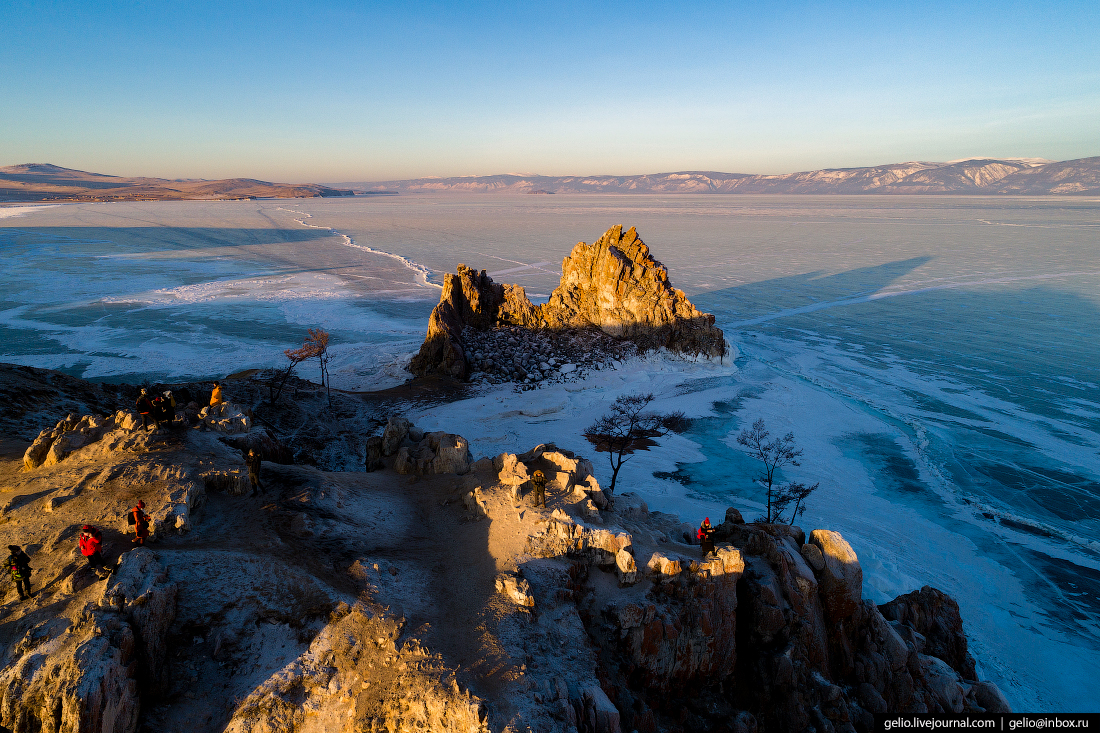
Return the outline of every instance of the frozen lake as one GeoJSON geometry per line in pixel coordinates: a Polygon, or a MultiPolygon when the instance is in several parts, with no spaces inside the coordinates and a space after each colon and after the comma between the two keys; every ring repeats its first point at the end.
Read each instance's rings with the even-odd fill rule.
{"type": "Polygon", "coordinates": [[[711,311],[741,355],[735,366],[648,358],[617,372],[597,372],[582,383],[520,393],[501,387],[415,417],[416,423],[472,435],[475,455],[521,450],[551,440],[586,453],[579,432],[616,394],[644,390],[698,418],[692,430],[627,463],[620,481],[655,507],[697,522],[703,512],[719,519],[731,503],[752,518],[761,511],[753,464],[737,450],[733,436],[759,416],[776,432],[794,431],[807,456],[788,477],[821,482],[801,526],[837,529],[854,545],[865,570],[865,595],[880,602],[930,583],[958,598],[982,673],[999,683],[1018,710],[1100,710],[1100,377],[1100,200],[1073,198],[686,196],[473,196],[450,195],[283,201],[81,204],[0,211],[0,360],[53,368],[97,380],[220,377],[243,368],[275,366],[309,327],[323,326],[334,335],[334,385],[362,390],[403,382],[402,366],[421,341],[442,275],[462,262],[545,297],[556,284],[562,258],[578,240],[592,241],[613,224],[633,225],[699,309],[711,311]]]}

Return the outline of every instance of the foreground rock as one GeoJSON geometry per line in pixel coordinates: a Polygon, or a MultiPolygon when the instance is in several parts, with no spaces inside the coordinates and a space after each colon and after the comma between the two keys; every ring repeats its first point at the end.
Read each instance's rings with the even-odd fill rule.
{"type": "MultiPolygon", "coordinates": [[[[521,286],[496,284],[487,274],[460,265],[457,274],[446,275],[439,305],[432,312],[425,341],[409,368],[415,375],[442,374],[465,380],[474,367],[524,379],[537,368],[541,379],[544,372],[576,365],[562,361],[566,338],[575,342],[578,331],[598,332],[614,340],[630,343],[642,350],[663,348],[682,353],[721,357],[728,351],[722,331],[714,325],[714,316],[700,312],[669,282],[667,269],[653,257],[633,228],[624,233],[621,226],[613,227],[592,245],[578,243],[562,264],[562,279],[546,304],[533,305],[521,286]],[[501,327],[515,327],[541,335],[545,351],[533,355],[523,348],[503,349],[488,355],[476,349],[472,333],[488,332],[501,327]]],[[[519,347],[515,334],[507,336],[511,346],[519,347]]]]}
{"type": "MultiPolygon", "coordinates": [[[[540,731],[563,733],[873,730],[872,714],[1006,712],[1009,704],[994,684],[977,681],[958,606],[942,592],[925,587],[879,607],[863,599],[859,558],[839,533],[746,522],[732,509],[715,532],[716,552],[707,558],[685,540],[679,518],[653,511],[629,492],[606,497],[588,459],[551,444],[473,461],[461,436],[425,432],[398,416],[371,442],[376,470],[327,472],[309,466],[263,463],[266,494],[248,499],[241,450],[253,437],[273,455],[281,451],[274,436],[226,436],[210,430],[134,431],[116,427],[53,464],[23,471],[23,446],[4,463],[3,538],[29,548],[36,598],[23,604],[10,589],[0,625],[0,724],[13,731],[87,731],[186,730],[192,733],[343,730],[540,731]],[[75,545],[76,531],[86,521],[102,526],[113,576],[102,580],[87,569],[75,545]],[[154,548],[131,549],[122,516],[138,497],[154,516],[154,548]],[[547,508],[532,507],[530,478],[537,468],[547,476],[547,508]]],[[[74,416],[61,433],[101,428],[74,416]]]]}
{"type": "Polygon", "coordinates": [[[76,618],[61,617],[40,623],[30,629],[15,648],[12,660],[0,675],[3,696],[0,705],[0,719],[5,728],[16,733],[37,733],[41,731],[63,731],[75,733],[130,733],[137,729],[140,693],[162,691],[165,683],[166,637],[176,609],[176,586],[166,580],[164,569],[150,550],[136,549],[122,557],[114,579],[107,584],[96,602],[90,602],[76,618]]]}

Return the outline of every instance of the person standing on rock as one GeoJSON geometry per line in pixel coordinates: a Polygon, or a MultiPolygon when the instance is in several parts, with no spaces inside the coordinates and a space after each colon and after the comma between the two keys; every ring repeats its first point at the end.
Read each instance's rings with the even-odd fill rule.
{"type": "Polygon", "coordinates": [[[91,525],[83,525],[79,539],[79,543],[80,549],[87,561],[89,566],[98,574],[100,570],[107,570],[104,560],[101,554],[101,533],[97,528],[91,525]]]}
{"type": "Polygon", "coordinates": [[[33,597],[29,584],[29,579],[31,574],[30,559],[19,545],[8,545],[10,553],[6,565],[17,588],[21,601],[33,597]]]}
{"type": "Polygon", "coordinates": [[[144,546],[149,533],[149,524],[151,517],[144,512],[145,504],[143,500],[139,500],[137,504],[130,510],[127,521],[134,528],[135,536],[131,543],[137,546],[144,546]]]}
{"type": "Polygon", "coordinates": [[[164,399],[162,395],[156,394],[151,399],[152,410],[151,415],[154,425],[158,430],[160,427],[165,418],[164,399]]]}
{"type": "Polygon", "coordinates": [[[250,496],[263,493],[264,491],[260,479],[261,461],[261,457],[255,449],[250,449],[247,455],[246,460],[252,492],[250,496]]]}
{"type": "Polygon", "coordinates": [[[535,470],[532,477],[532,483],[534,491],[534,505],[546,508],[545,495],[546,478],[542,470],[535,470]]]}
{"type": "Polygon", "coordinates": [[[212,391],[209,406],[215,406],[223,402],[222,390],[219,382],[215,382],[212,391]]]}
{"type": "Polygon", "coordinates": [[[142,428],[145,429],[150,421],[150,417],[153,410],[153,406],[146,388],[141,388],[139,396],[136,401],[136,408],[141,417],[142,423],[142,428]]]}
{"type": "Polygon", "coordinates": [[[163,408],[165,421],[171,426],[175,419],[175,414],[176,404],[173,393],[170,391],[166,391],[163,393],[164,401],[163,408]]]}
{"type": "Polygon", "coordinates": [[[702,553],[704,558],[709,554],[714,552],[714,544],[712,536],[714,530],[710,523],[709,516],[703,520],[697,533],[697,538],[700,542],[702,553]]]}

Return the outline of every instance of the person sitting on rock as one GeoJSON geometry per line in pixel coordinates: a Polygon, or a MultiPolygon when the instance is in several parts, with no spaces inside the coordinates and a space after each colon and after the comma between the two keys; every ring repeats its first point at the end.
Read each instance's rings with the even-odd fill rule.
{"type": "Polygon", "coordinates": [[[153,406],[146,388],[141,388],[140,394],[135,403],[137,410],[141,417],[143,430],[147,427],[150,421],[150,417],[153,410],[153,406]]]}
{"type": "Polygon", "coordinates": [[[252,492],[249,496],[264,492],[260,479],[261,461],[261,457],[255,449],[249,449],[246,460],[252,492]]]}
{"type": "Polygon", "coordinates": [[[101,570],[106,572],[107,568],[101,553],[101,532],[95,527],[91,525],[83,525],[81,531],[79,538],[79,544],[81,552],[87,560],[89,566],[98,574],[101,570]]]}
{"type": "Polygon", "coordinates": [[[546,504],[545,499],[546,478],[544,474],[541,470],[535,470],[532,476],[532,482],[534,493],[534,505],[545,508],[546,504]]]}
{"type": "Polygon", "coordinates": [[[209,406],[215,406],[223,402],[222,390],[219,382],[215,382],[212,391],[209,406]]]}
{"type": "Polygon", "coordinates": [[[703,520],[697,533],[697,538],[700,542],[703,558],[709,554],[714,552],[714,544],[712,536],[714,530],[710,523],[709,516],[703,520]]]}
{"type": "Polygon", "coordinates": [[[151,517],[144,512],[145,504],[143,500],[139,500],[136,506],[131,509],[128,516],[128,524],[133,526],[135,534],[132,544],[139,546],[144,545],[149,533],[149,524],[151,517]]]}
{"type": "Polygon", "coordinates": [[[30,589],[29,580],[31,574],[30,559],[19,545],[8,545],[10,553],[6,565],[17,588],[21,600],[29,599],[33,595],[30,589]]]}

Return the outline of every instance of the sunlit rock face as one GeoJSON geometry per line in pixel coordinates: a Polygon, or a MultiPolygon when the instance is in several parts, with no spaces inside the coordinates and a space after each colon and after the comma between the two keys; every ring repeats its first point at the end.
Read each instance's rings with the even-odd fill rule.
{"type": "MultiPolygon", "coordinates": [[[[464,330],[480,331],[509,326],[553,335],[580,330],[597,331],[619,341],[630,342],[642,350],[666,348],[672,351],[716,357],[728,352],[722,331],[714,325],[714,316],[698,311],[681,291],[672,287],[666,267],[654,258],[633,227],[624,233],[621,225],[611,228],[593,244],[578,243],[562,264],[562,279],[546,304],[533,305],[521,286],[497,284],[485,273],[460,265],[456,274],[446,274],[440,301],[430,317],[426,340],[409,365],[415,375],[440,374],[462,379],[469,376],[475,356],[472,340],[464,336],[464,330]]],[[[497,354],[489,361],[513,363],[514,354],[497,354]]],[[[551,343],[551,354],[561,350],[551,343]]],[[[516,352],[524,345],[516,344],[516,352]]]]}

